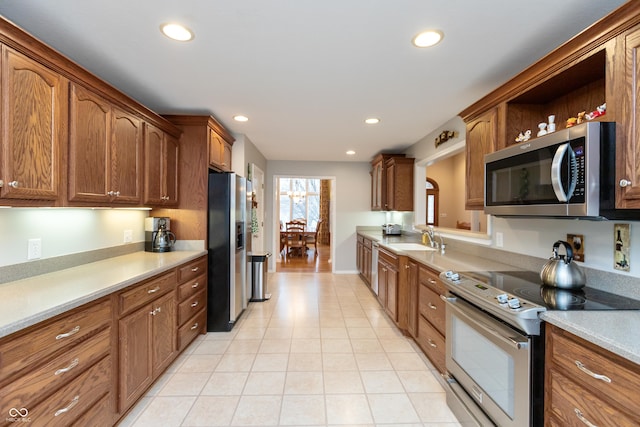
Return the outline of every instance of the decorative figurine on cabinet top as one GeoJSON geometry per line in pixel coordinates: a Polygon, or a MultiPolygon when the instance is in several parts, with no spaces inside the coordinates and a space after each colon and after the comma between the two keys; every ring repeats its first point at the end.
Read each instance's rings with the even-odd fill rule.
{"type": "Polygon", "coordinates": [[[603,103],[603,104],[597,107],[596,110],[589,113],[584,116],[588,120],[592,120],[596,118],[605,114],[606,114],[606,103],[603,103]]]}
{"type": "Polygon", "coordinates": [[[537,137],[539,137],[543,136],[547,134],[547,129],[546,131],[547,123],[542,122],[544,123],[539,123],[538,126],[539,130],[537,134],[537,137]]]}
{"type": "Polygon", "coordinates": [[[531,136],[531,130],[528,130],[523,133],[522,131],[515,139],[515,142],[524,142],[529,140],[531,136]]]}
{"type": "Polygon", "coordinates": [[[547,133],[551,133],[555,132],[556,128],[555,119],[555,115],[550,115],[549,114],[548,119],[547,133]]]}
{"type": "Polygon", "coordinates": [[[575,117],[570,117],[572,118],[567,119],[566,124],[566,128],[569,128],[574,126],[577,124],[577,120],[579,120],[575,117]]]}

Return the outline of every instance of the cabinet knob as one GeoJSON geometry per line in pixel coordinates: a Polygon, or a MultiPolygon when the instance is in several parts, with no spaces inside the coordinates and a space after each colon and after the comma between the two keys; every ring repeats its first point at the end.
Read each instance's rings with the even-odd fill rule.
{"type": "Polygon", "coordinates": [[[0,187],[1,189],[4,185],[4,181],[2,180],[0,180],[0,187]]]}
{"type": "Polygon", "coordinates": [[[17,181],[12,181],[8,183],[9,187],[14,188],[16,188],[16,190],[19,186],[19,182],[17,181]]]}
{"type": "Polygon", "coordinates": [[[621,179],[619,183],[619,186],[623,188],[624,188],[631,185],[633,183],[629,180],[625,179],[621,179]]]}

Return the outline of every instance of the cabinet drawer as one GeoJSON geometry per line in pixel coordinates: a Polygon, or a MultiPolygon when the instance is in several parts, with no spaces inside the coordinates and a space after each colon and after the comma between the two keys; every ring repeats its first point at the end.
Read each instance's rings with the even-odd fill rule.
{"type": "Polygon", "coordinates": [[[85,340],[97,331],[106,327],[112,320],[110,299],[91,305],[74,313],[58,318],[52,322],[36,326],[17,336],[12,335],[4,339],[0,345],[0,383],[24,369],[35,365],[48,356],[62,349],[69,349],[79,342],[85,340]]]}
{"type": "Polygon", "coordinates": [[[432,289],[422,284],[419,287],[419,313],[427,319],[438,331],[442,336],[446,335],[446,328],[445,305],[444,301],[440,297],[440,295],[435,293],[432,289]]]}
{"type": "Polygon", "coordinates": [[[384,261],[390,265],[395,267],[397,270],[399,267],[399,257],[396,255],[380,247],[379,252],[379,260],[383,260],[384,261]]]}
{"type": "Polygon", "coordinates": [[[43,397],[49,394],[66,383],[91,366],[110,351],[110,328],[102,331],[95,336],[66,351],[46,364],[31,370],[22,376],[3,387],[0,396],[0,408],[13,408],[32,407],[43,397]]]}
{"type": "Polygon", "coordinates": [[[548,349],[553,362],[565,369],[568,376],[583,384],[585,388],[597,390],[618,404],[622,405],[632,411],[637,411],[637,403],[640,398],[640,372],[636,369],[631,369],[631,362],[626,367],[624,360],[617,363],[615,355],[611,354],[605,356],[606,351],[596,352],[595,346],[577,337],[570,336],[554,327],[554,332],[548,335],[548,349]],[[588,370],[595,374],[607,376],[612,382],[608,382],[594,378],[582,369],[588,370]],[[583,369],[578,368],[579,363],[583,369]]]}
{"type": "Polygon", "coordinates": [[[206,293],[203,288],[201,291],[179,304],[178,309],[178,325],[180,326],[194,315],[204,307],[206,306],[206,293]]]}
{"type": "Polygon", "coordinates": [[[205,256],[193,261],[186,265],[179,268],[178,271],[178,283],[183,283],[186,281],[190,280],[203,273],[206,273],[207,269],[207,257],[205,256]]]}
{"type": "Polygon", "coordinates": [[[195,294],[201,290],[206,289],[207,281],[206,275],[203,274],[182,284],[178,288],[178,300],[183,301],[195,294]]]}
{"type": "Polygon", "coordinates": [[[445,339],[434,327],[421,316],[419,316],[418,325],[418,343],[432,363],[440,372],[445,373],[445,339]]]}
{"type": "Polygon", "coordinates": [[[109,392],[111,381],[111,358],[107,356],[41,403],[33,408],[28,408],[29,426],[44,427],[69,426],[73,424],[86,410],[90,408],[102,397],[109,392]]]}
{"type": "Polygon", "coordinates": [[[193,341],[198,334],[205,332],[206,328],[206,310],[202,309],[202,310],[190,319],[179,329],[178,334],[178,351],[180,352],[185,349],[187,345],[193,341]]]}
{"type": "Polygon", "coordinates": [[[440,281],[438,274],[426,268],[421,266],[419,270],[419,282],[424,285],[429,287],[436,293],[440,295],[444,295],[447,293],[445,285],[440,281]]]}
{"type": "Polygon", "coordinates": [[[611,406],[564,376],[554,368],[549,371],[550,377],[549,382],[551,387],[550,412],[560,421],[560,425],[567,426],[583,427],[587,425],[625,427],[638,426],[640,418],[634,419],[617,409],[611,406]]]}
{"type": "Polygon", "coordinates": [[[112,403],[111,394],[107,394],[97,402],[86,412],[73,423],[71,427],[84,427],[107,426],[112,425],[115,412],[112,408],[112,403]]]}
{"type": "Polygon", "coordinates": [[[137,285],[119,294],[119,312],[121,315],[127,313],[136,308],[144,305],[162,295],[174,289],[176,284],[176,275],[175,271],[171,271],[160,276],[152,279],[142,284],[137,285]]]}

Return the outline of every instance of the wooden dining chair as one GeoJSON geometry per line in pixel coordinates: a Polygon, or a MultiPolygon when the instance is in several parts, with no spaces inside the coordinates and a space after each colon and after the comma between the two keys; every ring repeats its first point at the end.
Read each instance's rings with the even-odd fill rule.
{"type": "Polygon", "coordinates": [[[306,253],[307,245],[305,230],[305,225],[298,221],[286,222],[286,244],[285,256],[297,254],[302,255],[306,253]]]}
{"type": "Polygon", "coordinates": [[[316,225],[315,231],[313,232],[307,232],[306,235],[306,242],[308,245],[313,244],[315,253],[314,256],[317,256],[318,254],[317,248],[318,234],[320,230],[323,220],[319,220],[316,225]]]}

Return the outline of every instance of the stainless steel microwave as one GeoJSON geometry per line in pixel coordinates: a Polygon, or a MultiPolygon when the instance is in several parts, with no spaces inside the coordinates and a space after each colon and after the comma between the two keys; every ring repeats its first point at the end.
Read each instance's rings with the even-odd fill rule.
{"type": "Polygon", "coordinates": [[[615,123],[603,122],[587,122],[485,155],[485,199],[484,208],[486,213],[499,216],[575,217],[593,219],[603,219],[614,216],[615,190],[615,123]]]}

